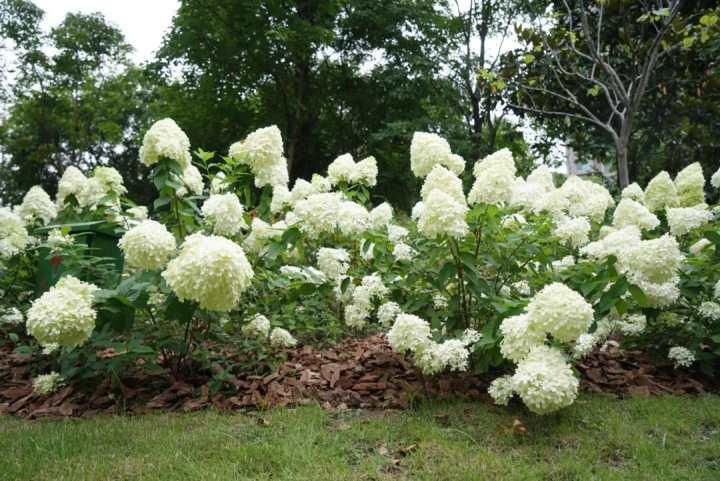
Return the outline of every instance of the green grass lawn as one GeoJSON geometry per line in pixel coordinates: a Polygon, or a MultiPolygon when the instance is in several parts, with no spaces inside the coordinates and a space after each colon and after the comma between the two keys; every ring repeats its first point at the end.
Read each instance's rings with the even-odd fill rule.
{"type": "Polygon", "coordinates": [[[0,418],[0,480],[15,480],[173,480],[433,480],[583,480],[663,480],[720,480],[720,396],[693,398],[675,397],[620,400],[586,394],[573,406],[550,418],[530,416],[518,407],[507,409],[475,403],[437,403],[421,405],[416,411],[386,413],[354,411],[327,413],[315,406],[247,414],[222,414],[214,412],[64,420],[25,421],[13,418],[0,418]],[[517,417],[529,431],[524,435],[516,434],[511,426],[517,417]]]}

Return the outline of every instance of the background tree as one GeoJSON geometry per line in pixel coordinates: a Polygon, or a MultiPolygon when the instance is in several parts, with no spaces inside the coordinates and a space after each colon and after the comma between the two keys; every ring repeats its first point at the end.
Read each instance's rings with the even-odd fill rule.
{"type": "MultiPolygon", "coordinates": [[[[457,0],[453,0],[450,15],[454,16],[453,23],[454,43],[447,60],[452,71],[451,77],[457,90],[464,100],[463,105],[468,108],[464,114],[472,146],[471,155],[476,159],[497,150],[497,130],[505,115],[502,108],[507,100],[506,87],[508,80],[507,75],[513,71],[503,68],[501,61],[503,50],[513,39],[514,25],[537,18],[545,11],[550,2],[546,0],[470,0],[462,3],[457,0]]],[[[505,123],[503,127],[507,128],[510,124],[505,123]]]]}
{"type": "Polygon", "coordinates": [[[655,74],[659,64],[682,45],[675,34],[684,30],[686,26],[678,16],[682,2],[678,0],[651,2],[639,2],[605,1],[590,5],[582,0],[571,3],[563,0],[557,14],[558,22],[546,33],[539,27],[521,30],[521,37],[526,41],[529,48],[522,56],[528,66],[525,78],[520,82],[514,108],[540,115],[557,115],[591,124],[608,134],[615,148],[619,187],[629,185],[628,152],[636,118],[651,80],[657,81],[655,74]],[[606,40],[618,37],[621,41],[606,40]]]}
{"type": "Polygon", "coordinates": [[[380,192],[403,205],[409,205],[413,180],[407,169],[407,147],[414,130],[440,130],[452,137],[461,132],[464,111],[441,72],[450,25],[441,2],[422,0],[381,1],[377,0],[255,1],[251,2],[184,0],[161,50],[157,71],[166,84],[152,110],[177,119],[195,144],[224,154],[229,144],[256,128],[277,123],[284,135],[291,178],[306,177],[323,170],[340,153],[349,152],[357,156],[376,155],[381,166],[380,192]]]}
{"type": "Polygon", "coordinates": [[[131,185],[137,185],[138,174],[130,168],[136,159],[136,134],[145,112],[145,101],[148,91],[143,73],[129,63],[128,55],[131,50],[118,29],[108,24],[101,15],[70,14],[46,35],[38,35],[21,51],[17,74],[11,92],[13,101],[0,128],[0,147],[4,160],[0,166],[0,197],[10,201],[15,200],[32,185],[40,184],[52,193],[60,173],[70,164],[88,169],[100,163],[121,167],[131,185]]]}

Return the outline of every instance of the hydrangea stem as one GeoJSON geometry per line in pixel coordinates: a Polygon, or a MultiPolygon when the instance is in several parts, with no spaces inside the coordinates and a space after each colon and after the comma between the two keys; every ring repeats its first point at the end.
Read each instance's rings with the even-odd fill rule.
{"type": "Polygon", "coordinates": [[[469,320],[468,312],[467,293],[466,293],[464,277],[464,267],[460,255],[459,247],[456,240],[450,237],[450,250],[456,265],[459,287],[460,299],[461,315],[463,323],[463,328],[468,328],[468,318],[469,320]]]}

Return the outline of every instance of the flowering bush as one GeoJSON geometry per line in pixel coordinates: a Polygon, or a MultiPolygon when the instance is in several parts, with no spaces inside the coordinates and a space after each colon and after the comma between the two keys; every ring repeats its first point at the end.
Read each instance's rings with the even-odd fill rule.
{"type": "MultiPolygon", "coordinates": [[[[425,376],[447,371],[513,370],[494,381],[488,392],[501,405],[517,395],[531,411],[544,415],[573,403],[579,390],[572,364],[609,339],[643,344],[680,369],[698,364],[709,373],[720,358],[720,240],[718,212],[705,204],[705,180],[701,168],[693,163],[674,178],[663,171],[643,189],[635,183],[624,190],[618,204],[603,186],[575,176],[559,183],[545,165],[520,178],[510,151],[503,149],[475,163],[470,173],[442,136],[416,132],[409,147],[409,168],[423,183],[409,220],[384,203],[373,207],[369,189],[376,185],[379,165],[373,156],[356,162],[349,153],[338,156],[323,175],[315,174],[310,181],[298,179],[290,187],[281,134],[276,126],[260,129],[230,146],[226,157],[199,150],[192,155],[188,138],[174,121],[165,118],[149,128],[139,154],[159,195],[151,206],[138,206],[127,199],[122,177],[113,169],[100,166],[88,175],[71,166],[62,175],[54,202],[40,187],[33,187],[16,209],[0,208],[0,263],[15,279],[3,286],[1,321],[18,341],[22,324],[33,339],[25,347],[43,349],[60,371],[36,380],[37,392],[50,393],[61,377],[68,380],[96,361],[96,349],[110,345],[118,354],[104,367],[119,372],[122,359],[131,364],[140,356],[148,366],[157,362],[176,371],[195,368],[226,372],[208,346],[220,344],[244,348],[252,368],[300,342],[332,338],[344,332],[385,331],[392,349],[409,355],[425,376]],[[117,233],[125,264],[121,276],[102,266],[101,259],[84,249],[73,228],[88,222],[101,223],[117,233]],[[62,278],[45,293],[26,295],[39,250],[67,260],[62,278]],[[10,290],[23,286],[24,300],[10,290]]],[[[710,180],[717,187],[718,172],[710,180]]]]}

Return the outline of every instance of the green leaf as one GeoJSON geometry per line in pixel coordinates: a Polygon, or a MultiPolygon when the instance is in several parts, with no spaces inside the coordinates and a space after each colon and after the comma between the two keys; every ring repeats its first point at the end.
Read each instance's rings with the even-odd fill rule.
{"type": "Polygon", "coordinates": [[[629,284],[625,278],[623,277],[612,285],[601,297],[596,307],[596,311],[600,314],[606,313],[616,304],[623,294],[627,291],[629,284]]]}
{"type": "Polygon", "coordinates": [[[437,280],[437,284],[440,289],[444,288],[448,281],[452,276],[456,275],[457,271],[456,265],[451,262],[447,262],[441,269],[438,276],[437,280]]]}
{"type": "Polygon", "coordinates": [[[157,210],[169,204],[171,200],[171,199],[167,197],[162,196],[154,200],[153,204],[154,210],[157,210]]]}
{"type": "Polygon", "coordinates": [[[286,230],[282,235],[281,240],[284,244],[289,245],[294,247],[297,242],[301,237],[301,232],[297,227],[293,227],[286,230]]]}
{"type": "Polygon", "coordinates": [[[588,89],[587,91],[588,95],[592,96],[594,97],[599,95],[600,93],[600,88],[598,85],[594,85],[594,86],[588,89]]]}
{"type": "Polygon", "coordinates": [[[166,309],[165,314],[168,319],[177,321],[181,323],[185,323],[192,319],[196,309],[195,305],[191,303],[185,303],[179,300],[175,294],[171,294],[166,302],[166,309]]]}
{"type": "Polygon", "coordinates": [[[642,307],[648,307],[648,301],[647,297],[643,291],[638,287],[634,285],[629,285],[628,289],[633,298],[638,305],[642,307]]]}

